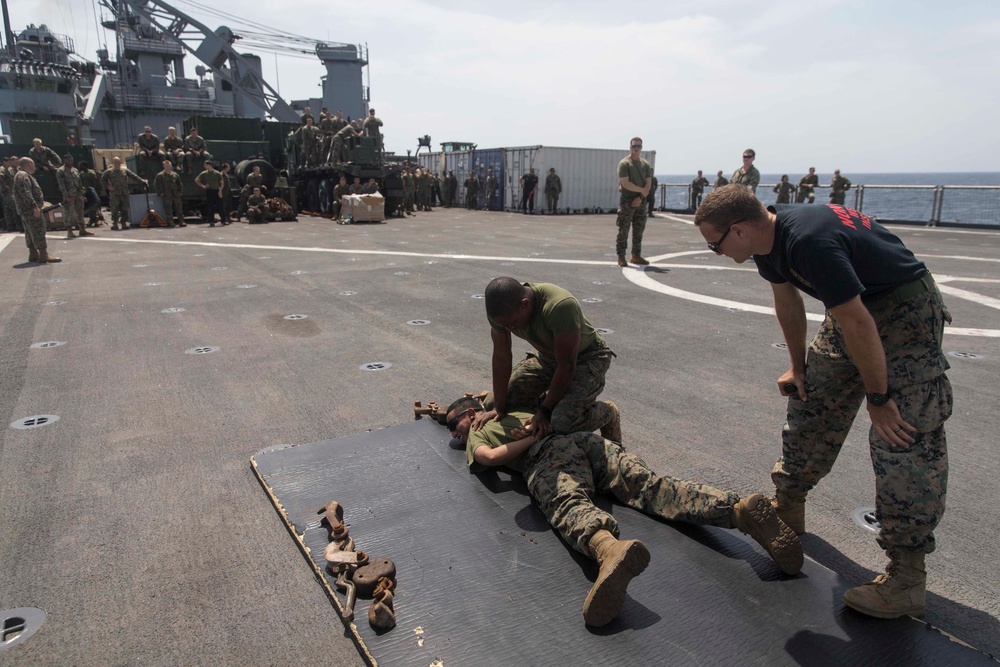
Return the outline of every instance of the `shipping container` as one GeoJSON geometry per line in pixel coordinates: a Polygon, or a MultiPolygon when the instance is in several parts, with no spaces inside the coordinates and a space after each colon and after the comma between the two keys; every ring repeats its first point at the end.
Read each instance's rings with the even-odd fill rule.
{"type": "MultiPolygon", "coordinates": [[[[431,153],[418,156],[419,166],[441,173],[442,169],[453,171],[458,181],[456,205],[465,206],[465,181],[470,171],[474,171],[480,180],[479,209],[485,206],[485,179],[488,167],[492,167],[498,180],[498,207],[507,210],[519,210],[523,191],[520,179],[533,167],[539,181],[534,203],[536,212],[545,212],[547,203],[544,193],[545,182],[551,168],[555,168],[562,184],[562,192],[558,204],[558,213],[609,212],[616,210],[619,199],[618,163],[629,154],[627,149],[602,149],[532,146],[514,147],[431,153]]],[[[655,151],[644,151],[640,154],[655,168],[655,151]]]]}
{"type": "MultiPolygon", "coordinates": [[[[503,148],[506,162],[507,196],[504,201],[507,210],[519,210],[523,192],[520,180],[533,167],[539,180],[534,203],[536,212],[545,212],[547,203],[544,192],[545,182],[551,168],[555,168],[563,187],[558,202],[558,213],[606,212],[616,211],[619,200],[619,180],[617,174],[618,163],[629,154],[627,149],[599,149],[541,146],[503,148]]],[[[642,151],[641,155],[655,169],[655,151],[642,151]]]]}

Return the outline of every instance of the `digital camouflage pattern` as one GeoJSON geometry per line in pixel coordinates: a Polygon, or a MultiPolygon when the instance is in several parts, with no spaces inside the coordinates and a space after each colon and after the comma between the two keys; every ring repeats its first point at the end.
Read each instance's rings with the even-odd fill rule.
{"type": "Polygon", "coordinates": [[[84,186],[78,170],[74,167],[67,168],[64,164],[56,170],[56,180],[64,201],[65,217],[65,222],[67,229],[71,230],[75,227],[82,230],[84,222],[84,186]]]}
{"type": "Polygon", "coordinates": [[[37,217],[32,213],[36,208],[40,210],[44,203],[42,191],[36,179],[30,173],[19,171],[14,175],[12,190],[13,201],[24,228],[26,246],[30,249],[43,250],[47,249],[45,220],[40,213],[37,217]]]}
{"type": "Polygon", "coordinates": [[[102,183],[108,193],[112,221],[113,225],[119,222],[123,225],[128,224],[128,210],[129,206],[128,199],[130,191],[129,182],[143,183],[142,179],[128,168],[123,166],[119,169],[112,167],[106,170],[102,176],[102,183]]]}
{"type": "MultiPolygon", "coordinates": [[[[934,283],[931,290],[899,303],[887,298],[867,306],[876,323],[886,354],[890,395],[904,420],[917,429],[913,445],[901,449],[882,440],[873,428],[869,428],[869,442],[876,483],[876,517],[882,527],[877,541],[885,551],[893,548],[932,552],[935,547],[934,529],[944,513],[948,471],[947,451],[944,424],[953,411],[952,389],[945,372],[950,367],[941,350],[944,325],[952,319],[934,283]]],[[[859,374],[848,353],[841,330],[829,313],[808,348],[805,380],[808,402],[789,398],[787,420],[783,429],[783,451],[771,474],[778,491],[800,499],[830,472],[866,393],[859,374]]]]}
{"type": "Polygon", "coordinates": [[[0,166],[0,196],[2,196],[2,202],[5,228],[9,231],[21,230],[22,226],[13,198],[13,185],[16,169],[0,166]]]}
{"type": "Polygon", "coordinates": [[[622,256],[627,253],[629,228],[632,228],[632,255],[641,257],[642,241],[647,218],[647,208],[641,194],[622,190],[619,203],[617,220],[618,232],[616,242],[616,254],[622,256]],[[632,203],[637,197],[641,202],[638,207],[633,207],[632,203]]]}
{"type": "MultiPolygon", "coordinates": [[[[575,369],[571,378],[569,389],[553,410],[550,422],[555,433],[571,433],[577,431],[595,431],[611,421],[612,408],[606,402],[596,402],[596,398],[604,390],[606,373],[610,366],[613,352],[603,344],[598,344],[578,356],[575,369]]],[[[529,353],[526,358],[513,367],[508,385],[506,403],[508,409],[520,407],[533,412],[542,396],[547,391],[556,369],[556,363],[545,363],[533,353],[529,353]]]]}
{"type": "Polygon", "coordinates": [[[594,505],[592,498],[599,493],[610,493],[623,504],[650,515],[669,520],[731,528],[733,508],[739,501],[737,494],[716,489],[710,486],[658,475],[640,458],[625,451],[620,444],[591,433],[578,432],[567,435],[555,435],[544,438],[530,448],[526,462],[526,477],[529,491],[550,523],[571,546],[581,553],[591,556],[588,546],[591,537],[599,530],[605,529],[618,536],[618,524],[612,515],[594,505]]]}
{"type": "Polygon", "coordinates": [[[33,147],[29,150],[28,155],[35,163],[37,167],[42,168],[56,167],[62,164],[62,160],[58,154],[53,150],[43,145],[37,147],[33,147]]]}
{"type": "Polygon", "coordinates": [[[174,171],[168,172],[160,171],[154,179],[154,190],[163,198],[165,206],[167,217],[172,218],[178,223],[183,221],[183,209],[182,200],[183,186],[180,176],[174,171]]]}

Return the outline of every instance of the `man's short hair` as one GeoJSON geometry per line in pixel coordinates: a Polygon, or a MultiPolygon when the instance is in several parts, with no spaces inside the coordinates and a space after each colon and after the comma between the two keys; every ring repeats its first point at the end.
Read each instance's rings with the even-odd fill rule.
{"type": "Polygon", "coordinates": [[[718,231],[722,231],[737,221],[756,221],[766,218],[767,213],[763,203],[743,184],[729,184],[713,190],[704,200],[696,212],[694,222],[696,226],[707,224],[718,231]]]}
{"type": "Polygon", "coordinates": [[[72,160],[74,159],[72,155],[70,154],[64,154],[62,157],[63,160],[69,159],[72,160]]]}
{"type": "Polygon", "coordinates": [[[755,152],[753,149],[749,148],[743,151],[744,154],[750,154],[754,159],[755,157],[755,152]]]}
{"type": "Polygon", "coordinates": [[[483,409],[482,404],[475,398],[468,396],[464,396],[451,403],[446,411],[446,416],[458,412],[464,412],[470,408],[478,411],[483,409]]]}
{"type": "Polygon", "coordinates": [[[496,277],[489,283],[485,291],[485,305],[488,316],[493,317],[505,315],[517,307],[524,297],[524,286],[513,277],[496,277]]]}
{"type": "Polygon", "coordinates": [[[80,169],[85,170],[89,168],[89,163],[85,161],[82,161],[78,163],[80,169]]]}
{"type": "Polygon", "coordinates": [[[630,145],[635,142],[641,143],[642,145],[643,141],[641,137],[634,137],[629,141],[630,145]]]}
{"type": "Polygon", "coordinates": [[[19,169],[24,170],[29,166],[34,164],[34,160],[29,157],[22,157],[19,161],[19,169]]]}

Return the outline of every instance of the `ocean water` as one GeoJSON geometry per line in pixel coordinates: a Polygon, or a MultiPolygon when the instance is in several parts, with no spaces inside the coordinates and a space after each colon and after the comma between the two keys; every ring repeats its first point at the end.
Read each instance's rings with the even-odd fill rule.
{"type": "MultiPolygon", "coordinates": [[[[851,173],[844,171],[844,175],[856,186],[865,185],[863,196],[857,186],[848,191],[845,203],[875,218],[888,221],[929,222],[937,217],[941,223],[969,225],[1000,225],[1000,172],[902,173],[851,173]],[[993,186],[993,189],[969,189],[946,187],[939,192],[939,209],[935,209],[935,189],[939,186],[993,186]],[[910,186],[905,189],[896,189],[876,186],[910,186]]],[[[658,183],[666,185],[658,196],[657,206],[661,206],[661,199],[665,194],[665,208],[675,210],[682,210],[688,207],[688,185],[696,175],[657,174],[658,183]]],[[[773,188],[780,180],[781,174],[763,173],[756,193],[764,204],[773,204],[776,198],[773,188]]],[[[816,191],[816,203],[829,202],[829,185],[833,174],[818,173],[820,186],[816,191]]],[[[789,181],[796,184],[805,173],[790,174],[789,181]]],[[[705,176],[714,183],[715,174],[705,176]]],[[[728,179],[730,171],[723,173],[728,179]]]]}

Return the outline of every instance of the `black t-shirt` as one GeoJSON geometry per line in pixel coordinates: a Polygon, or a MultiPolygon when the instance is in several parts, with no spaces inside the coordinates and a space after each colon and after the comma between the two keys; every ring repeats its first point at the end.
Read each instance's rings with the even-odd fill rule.
{"type": "Polygon", "coordinates": [[[529,173],[523,176],[523,192],[531,192],[537,186],[538,180],[538,176],[529,173]]]}
{"type": "Polygon", "coordinates": [[[773,283],[789,282],[802,291],[822,301],[826,308],[836,307],[859,295],[866,301],[898,286],[916,280],[927,271],[927,267],[910,252],[895,235],[868,217],[850,208],[832,205],[781,205],[767,208],[776,215],[774,246],[768,255],[754,255],[758,271],[763,278],[773,283]]]}

